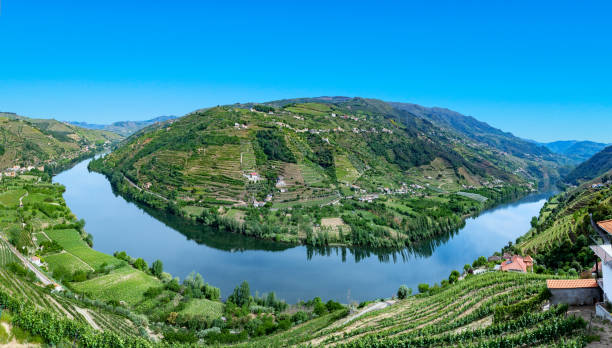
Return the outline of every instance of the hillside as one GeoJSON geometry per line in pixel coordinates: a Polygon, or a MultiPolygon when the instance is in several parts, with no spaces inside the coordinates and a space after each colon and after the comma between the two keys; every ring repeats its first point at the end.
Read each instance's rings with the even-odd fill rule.
{"type": "Polygon", "coordinates": [[[109,125],[93,124],[88,123],[84,122],[77,122],[75,121],[69,123],[84,128],[90,129],[103,130],[115,133],[120,135],[126,137],[138,131],[139,130],[159,122],[160,123],[170,120],[175,119],[177,116],[160,116],[149,120],[139,121],[123,121],[115,122],[109,125]]]}
{"type": "Polygon", "coordinates": [[[470,116],[466,116],[448,109],[435,107],[429,108],[414,104],[393,102],[389,104],[428,120],[441,127],[456,133],[473,141],[486,145],[507,155],[514,157],[516,161],[522,165],[522,169],[532,177],[538,179],[541,187],[552,187],[569,169],[568,165],[572,162],[563,154],[557,154],[552,152],[544,146],[519,138],[508,132],[504,132],[470,116]]]}
{"type": "MultiPolygon", "coordinates": [[[[142,259],[118,252],[111,256],[92,249],[92,237],[84,230],[85,223],[72,213],[62,197],[65,187],[51,183],[47,175],[35,173],[0,180],[0,335],[0,344],[15,344],[92,347],[195,347],[204,345],[254,347],[299,346],[367,347],[426,347],[448,345],[489,347],[548,346],[582,347],[594,337],[593,329],[602,327],[595,321],[589,329],[583,318],[590,319],[589,309],[569,309],[566,305],[551,306],[543,310],[549,296],[545,286],[545,279],[561,278],[575,266],[572,259],[550,264],[550,250],[559,250],[563,257],[581,257],[586,255],[571,249],[543,247],[535,251],[536,273],[493,272],[494,262],[475,260],[473,268],[487,273],[473,275],[468,264],[463,275],[456,271],[436,285],[419,284],[419,293],[411,296],[411,290],[399,291],[397,297],[345,305],[315,297],[311,300],[290,305],[276,298],[274,294],[252,294],[246,281],[229,294],[223,294],[197,274],[190,275],[181,282],[164,271],[159,260],[149,265],[142,259]]],[[[610,189],[585,187],[591,198],[585,203],[596,218],[610,216],[610,189]]],[[[445,196],[420,197],[420,205],[442,204],[445,196]]],[[[575,208],[554,219],[569,214],[576,217],[575,208]]],[[[482,188],[478,192],[486,194],[496,190],[482,188]]],[[[584,199],[568,197],[568,201],[579,202],[584,199]]],[[[550,209],[556,210],[548,203],[543,215],[550,209]]],[[[588,265],[593,260],[587,259],[580,263],[588,265]]],[[[171,133],[165,127],[156,131],[171,133]]],[[[212,109],[206,112],[222,112],[212,109]]]]}
{"type": "Polygon", "coordinates": [[[521,162],[483,145],[468,141],[437,127],[429,121],[393,107],[383,101],[355,98],[339,102],[321,103],[272,102],[267,105],[233,105],[200,110],[162,125],[153,125],[134,134],[106,157],[91,163],[90,168],[106,174],[119,192],[145,204],[199,220],[203,223],[252,236],[294,243],[367,245],[378,247],[403,247],[426,238],[450,232],[462,226],[465,218],[497,203],[524,194],[535,187],[532,176],[524,171],[521,162]]]}
{"type": "Polygon", "coordinates": [[[571,184],[578,184],[581,182],[591,180],[611,170],[612,170],[612,145],[599,152],[589,159],[578,166],[567,175],[565,176],[564,181],[571,184]]]}
{"type": "Polygon", "coordinates": [[[541,144],[546,147],[552,152],[563,155],[571,159],[574,163],[579,164],[587,160],[597,153],[601,151],[609,145],[590,141],[557,141],[555,142],[545,143],[541,144]]]}
{"type": "Polygon", "coordinates": [[[37,119],[29,118],[10,113],[0,113],[0,172],[15,166],[24,167],[33,166],[37,167],[44,166],[52,171],[60,168],[93,151],[97,148],[119,141],[122,137],[110,132],[86,129],[50,119],[37,119]]]}

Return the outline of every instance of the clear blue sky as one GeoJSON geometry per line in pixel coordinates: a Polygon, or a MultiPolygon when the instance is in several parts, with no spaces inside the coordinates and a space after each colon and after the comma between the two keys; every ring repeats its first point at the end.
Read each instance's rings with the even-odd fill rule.
{"type": "Polygon", "coordinates": [[[126,1],[2,0],[0,19],[0,110],[31,116],[102,123],[126,119],[139,120],[167,114],[181,115],[198,108],[235,102],[264,101],[290,97],[329,95],[360,96],[446,107],[473,116],[519,136],[545,141],[561,139],[587,139],[612,142],[612,28],[610,24],[611,2],[541,1],[477,1],[419,2],[297,1],[126,1]]]}

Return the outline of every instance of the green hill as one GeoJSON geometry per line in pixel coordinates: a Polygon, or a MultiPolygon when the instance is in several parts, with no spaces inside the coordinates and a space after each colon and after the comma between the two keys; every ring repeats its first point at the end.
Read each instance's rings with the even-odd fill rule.
{"type": "MultiPolygon", "coordinates": [[[[501,272],[494,272],[492,263],[477,266],[491,271],[480,275],[466,273],[461,279],[450,277],[433,286],[419,285],[419,293],[405,298],[350,304],[354,311],[334,301],[325,302],[317,297],[310,301],[289,305],[275,298],[273,292],[263,296],[251,294],[248,284],[242,284],[221,302],[219,291],[197,275],[186,277],[182,282],[152,265],[119,252],[112,256],[95,251],[89,246],[91,239],[62,199],[63,187],[53,183],[41,173],[1,179],[0,213],[0,345],[99,347],[197,347],[205,346],[277,347],[282,346],[394,347],[399,346],[428,347],[452,344],[460,346],[555,346],[583,347],[594,332],[576,314],[588,319],[589,312],[573,310],[570,314],[566,305],[541,310],[548,297],[544,280],[563,277],[554,273],[556,269],[537,255],[538,271],[544,265],[548,274],[501,272]],[[39,257],[42,265],[37,268],[39,276],[25,268],[18,255],[39,257]],[[52,284],[44,286],[43,279],[50,279],[52,284]],[[60,283],[63,288],[54,288],[54,282],[60,283]]],[[[609,193],[597,191],[606,197],[601,206],[609,206],[609,193]]],[[[581,255],[566,250],[564,256],[581,255]]],[[[561,263],[561,272],[568,266],[561,263]]]]}
{"type": "Polygon", "coordinates": [[[587,160],[608,146],[607,144],[600,143],[589,141],[556,141],[542,144],[554,153],[561,154],[567,157],[577,164],[579,164],[587,160]]]}
{"type": "Polygon", "coordinates": [[[565,181],[572,184],[578,184],[581,182],[591,180],[611,170],[612,170],[612,145],[599,152],[589,159],[578,166],[564,178],[565,181]]]}
{"type": "MultiPolygon", "coordinates": [[[[367,245],[378,247],[404,247],[422,239],[449,232],[462,226],[465,218],[497,203],[523,194],[535,187],[536,173],[549,173],[556,170],[552,161],[542,164],[514,156],[439,127],[427,120],[378,100],[358,98],[335,99],[319,102],[304,100],[285,100],[256,105],[242,104],[199,110],[178,119],[145,128],[124,141],[109,156],[91,163],[91,168],[106,174],[119,192],[148,205],[247,235],[294,243],[367,245]]],[[[541,149],[545,155],[551,155],[547,149],[541,149]]]]}
{"type": "Polygon", "coordinates": [[[115,122],[111,124],[107,125],[96,124],[92,124],[84,122],[71,122],[69,123],[83,128],[98,130],[103,130],[115,133],[120,135],[126,137],[146,127],[159,122],[164,122],[177,118],[174,116],[160,116],[149,120],[139,121],[123,121],[115,122]]]}
{"type": "Polygon", "coordinates": [[[42,166],[54,170],[74,161],[102,146],[111,144],[120,140],[121,136],[110,132],[86,129],[51,119],[37,119],[29,118],[10,113],[0,113],[0,170],[16,166],[24,167],[31,166],[42,166]]]}

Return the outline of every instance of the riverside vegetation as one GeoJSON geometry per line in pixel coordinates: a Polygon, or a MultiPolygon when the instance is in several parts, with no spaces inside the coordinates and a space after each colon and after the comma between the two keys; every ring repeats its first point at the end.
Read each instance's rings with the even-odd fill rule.
{"type": "MultiPolygon", "coordinates": [[[[462,346],[463,347],[557,346],[558,347],[582,347],[597,337],[583,319],[570,315],[566,305],[554,306],[543,312],[542,307],[548,297],[544,279],[574,277],[594,260],[584,253],[584,243],[575,241],[592,236],[587,217],[591,214],[598,219],[612,218],[609,172],[552,198],[532,222],[533,229],[500,252],[531,253],[536,261],[533,274],[492,272],[494,264],[483,257],[464,267],[465,272],[454,271],[438,284],[420,284],[415,295],[410,288],[399,286],[397,297],[385,300],[388,306],[377,311],[360,312],[376,305],[378,301],[344,305],[318,298],[290,305],[270,294],[252,294],[247,282],[239,283],[230,295],[206,283],[201,275],[193,273],[181,281],[165,272],[159,260],[149,264],[118,250],[114,255],[107,255],[91,249],[95,239],[86,232],[86,224],[71,213],[62,197],[63,186],[51,183],[49,174],[35,170],[0,182],[0,343],[82,347],[194,347],[212,344],[213,346],[277,347],[277,346],[398,347],[462,346]],[[42,263],[36,274],[18,256],[39,257],[42,263]],[[564,249],[567,239],[576,246],[569,251],[564,249]],[[473,267],[490,271],[483,274],[473,274],[473,267]],[[51,279],[51,285],[44,286],[44,279],[51,279]]],[[[308,210],[311,207],[292,205],[284,214],[332,209],[352,229],[345,204],[356,204],[354,207],[369,224],[378,221],[362,212],[396,206],[399,211],[420,212],[425,217],[456,198],[460,204],[471,208],[458,214],[468,214],[514,194],[524,194],[520,187],[529,188],[527,177],[511,173],[501,186],[464,188],[458,175],[453,181],[433,187],[434,181],[427,182],[427,164],[408,168],[400,180],[424,180],[414,184],[424,188],[419,194],[389,194],[371,203],[346,200],[340,205],[308,210]]],[[[182,196],[193,191],[180,189],[174,198],[165,191],[140,191],[127,181],[127,186],[142,194],[142,201],[156,197],[165,204],[158,207],[176,212],[191,211],[191,215],[209,224],[234,209],[233,216],[248,223],[248,214],[270,218],[283,209],[273,205],[288,202],[272,202],[263,209],[231,207],[224,204],[200,206],[182,196]]],[[[303,156],[295,150],[285,151],[276,132],[255,133],[253,141],[279,158],[275,165],[299,164],[303,156]]],[[[155,126],[127,140],[126,145],[149,132],[170,132],[176,123],[155,126]]],[[[127,178],[135,184],[137,177],[114,170],[107,174],[126,185],[127,178]]],[[[378,183],[368,186],[368,181],[352,181],[366,191],[377,188],[378,183]]],[[[338,181],[328,183],[340,192],[347,189],[338,181]]],[[[269,117],[271,109],[260,107],[259,117],[269,117]]],[[[235,112],[216,107],[208,112],[235,112]]],[[[285,135],[285,145],[292,150],[289,135],[285,135]]],[[[94,165],[105,166],[112,155],[94,165]]],[[[358,196],[362,191],[344,191],[358,196]]],[[[321,215],[321,227],[324,219],[333,215],[321,215]]],[[[492,180],[493,177],[479,177],[479,180],[492,180]]]]}
{"type": "Polygon", "coordinates": [[[537,187],[540,177],[559,176],[564,161],[546,149],[515,138],[513,148],[506,137],[498,148],[458,129],[451,129],[381,101],[355,98],[343,100],[291,100],[254,105],[248,104],[217,107],[194,112],[181,118],[145,128],[122,142],[111,154],[90,163],[90,169],[105,174],[119,194],[150,206],[227,231],[284,242],[314,245],[355,245],[385,248],[400,248],[462,228],[465,218],[501,202],[524,195],[537,187]]]}

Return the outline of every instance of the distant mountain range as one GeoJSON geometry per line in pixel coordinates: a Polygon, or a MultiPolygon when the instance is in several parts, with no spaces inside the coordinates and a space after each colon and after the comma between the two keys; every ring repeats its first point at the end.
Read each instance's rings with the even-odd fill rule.
{"type": "Polygon", "coordinates": [[[122,139],[120,135],[102,130],[91,130],[51,119],[34,119],[7,112],[0,112],[0,171],[15,166],[44,166],[51,169],[59,168],[80,158],[96,148],[110,143],[114,143],[122,139]]]}
{"type": "Polygon", "coordinates": [[[582,182],[592,180],[612,170],[612,146],[608,146],[583,163],[578,166],[564,178],[567,183],[574,184],[578,184],[582,182]]]}
{"type": "Polygon", "coordinates": [[[571,140],[569,141],[558,141],[547,143],[539,143],[554,153],[564,155],[573,161],[577,164],[588,160],[597,153],[601,151],[610,144],[599,143],[590,141],[581,141],[571,140]]]}
{"type": "Polygon", "coordinates": [[[156,123],[165,121],[177,118],[176,116],[160,116],[149,120],[139,121],[123,121],[115,122],[109,125],[93,124],[83,122],[73,121],[69,123],[84,128],[99,130],[103,130],[110,131],[125,137],[131,135],[139,130],[156,123]]]}

